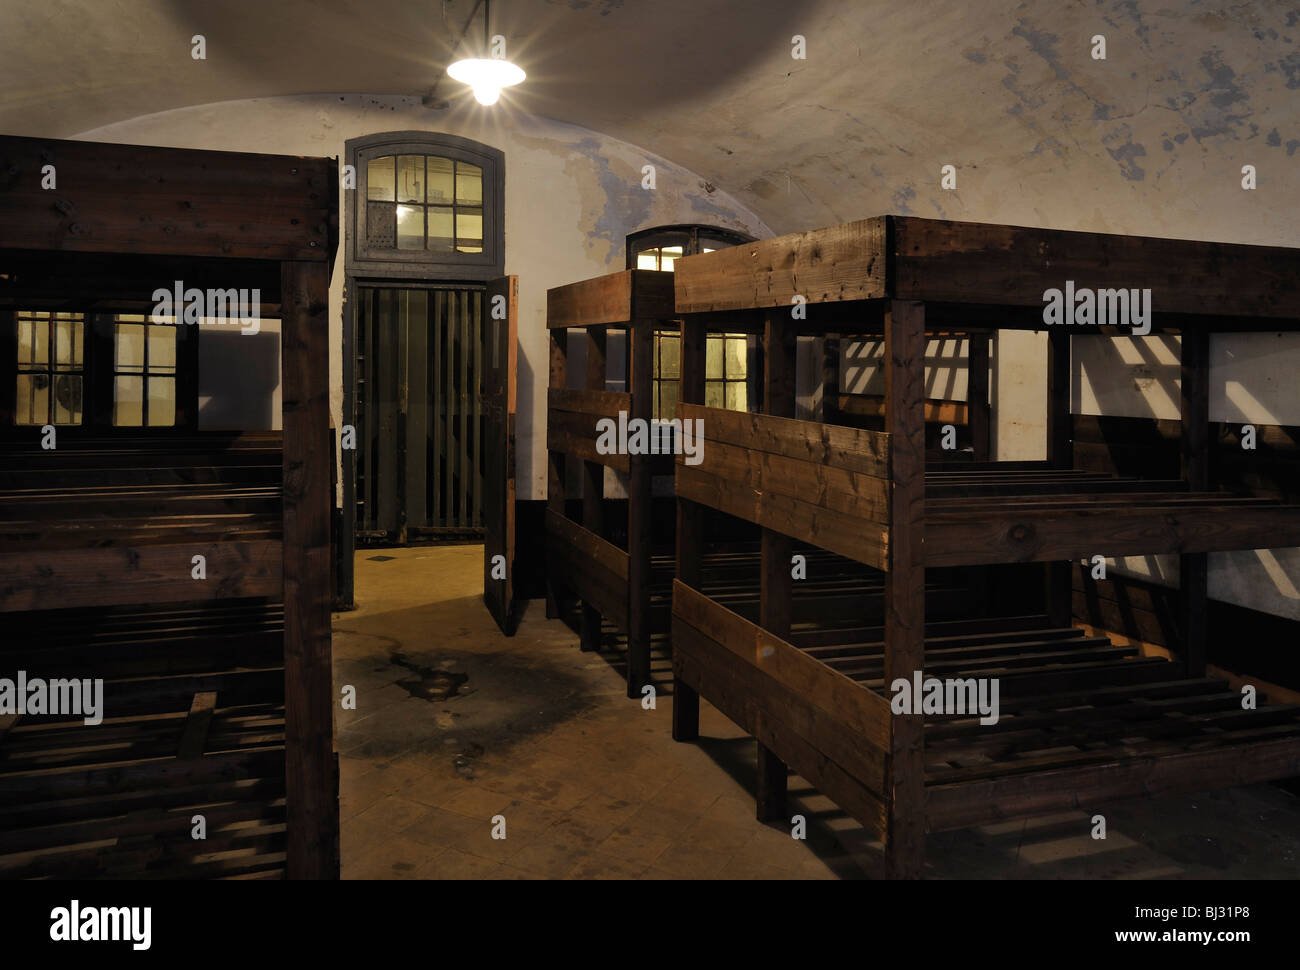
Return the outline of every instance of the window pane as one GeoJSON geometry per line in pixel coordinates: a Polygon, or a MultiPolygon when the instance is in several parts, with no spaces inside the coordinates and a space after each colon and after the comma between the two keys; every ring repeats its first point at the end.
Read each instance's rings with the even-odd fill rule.
{"type": "Polygon", "coordinates": [[[16,413],[16,424],[43,425],[48,421],[49,377],[45,374],[19,374],[17,378],[16,413]]]}
{"type": "Polygon", "coordinates": [[[448,253],[453,252],[454,244],[453,210],[449,208],[434,208],[429,208],[428,251],[448,253]]]}
{"type": "Polygon", "coordinates": [[[30,364],[35,362],[35,346],[37,338],[37,329],[45,325],[26,319],[18,319],[18,364],[30,364]]]}
{"type": "Polygon", "coordinates": [[[664,336],[660,338],[660,351],[659,360],[660,372],[658,377],[676,379],[680,376],[680,338],[675,336],[664,336]]]}
{"type": "Polygon", "coordinates": [[[723,351],[724,347],[724,339],[720,337],[709,336],[706,340],[706,379],[721,379],[725,376],[723,351]]]}
{"type": "Polygon", "coordinates": [[[143,369],[144,361],[144,326],[137,324],[117,324],[115,328],[116,338],[116,354],[115,358],[117,370],[139,371],[143,369]]]}
{"type": "Polygon", "coordinates": [[[683,247],[679,245],[678,246],[662,247],[661,269],[665,271],[672,271],[675,260],[683,255],[683,247]]]}
{"type": "Polygon", "coordinates": [[[482,180],[482,169],[477,166],[463,162],[456,162],[456,204],[461,205],[481,206],[483,201],[482,180]]]}
{"type": "Polygon", "coordinates": [[[176,328],[172,326],[149,325],[148,330],[148,368],[150,372],[162,370],[175,372],[176,363],[176,328]]]}
{"type": "Polygon", "coordinates": [[[396,246],[396,217],[395,208],[392,204],[378,203],[367,203],[367,225],[366,229],[367,243],[372,246],[391,249],[396,246]]]}
{"type": "Polygon", "coordinates": [[[744,378],[747,374],[746,364],[747,346],[747,340],[743,337],[730,337],[726,337],[726,375],[728,379],[744,378]]]}
{"type": "Polygon", "coordinates": [[[424,209],[420,206],[397,205],[396,209],[397,223],[397,248],[401,250],[424,249],[424,209]]]}
{"type": "Polygon", "coordinates": [[[650,249],[638,253],[636,257],[638,269],[654,270],[658,270],[658,249],[650,249]]]}
{"type": "Polygon", "coordinates": [[[721,408],[725,407],[725,386],[723,381],[706,381],[705,400],[705,405],[709,407],[714,407],[721,408]]]}
{"type": "Polygon", "coordinates": [[[367,176],[367,200],[384,201],[395,201],[394,156],[383,156],[372,160],[368,163],[367,176]]]}
{"type": "Polygon", "coordinates": [[[662,410],[660,416],[668,420],[674,417],[680,394],[680,385],[675,381],[666,381],[659,383],[661,395],[660,401],[662,410]]]}
{"type": "Polygon", "coordinates": [[[171,426],[175,424],[175,377],[151,377],[148,381],[149,402],[148,407],[148,426],[171,426]]]}
{"type": "Polygon", "coordinates": [[[453,160],[434,156],[427,156],[428,175],[427,198],[428,203],[449,204],[453,203],[453,160]]]}
{"type": "Polygon", "coordinates": [[[82,376],[78,374],[59,374],[54,377],[54,413],[53,424],[80,424],[82,420],[82,376]]]}
{"type": "Polygon", "coordinates": [[[729,381],[726,385],[726,408],[743,411],[747,410],[747,385],[742,381],[729,381]]]}
{"type": "Polygon", "coordinates": [[[414,202],[419,203],[424,201],[424,155],[404,155],[398,157],[398,169],[397,202],[414,202]]]}
{"type": "Polygon", "coordinates": [[[483,249],[483,219],[481,210],[466,210],[457,208],[456,212],[457,250],[463,253],[481,253],[483,249]]]}
{"type": "Polygon", "coordinates": [[[116,376],[114,382],[114,410],[113,423],[117,426],[142,426],[142,402],[143,378],[139,376],[116,376]]]}

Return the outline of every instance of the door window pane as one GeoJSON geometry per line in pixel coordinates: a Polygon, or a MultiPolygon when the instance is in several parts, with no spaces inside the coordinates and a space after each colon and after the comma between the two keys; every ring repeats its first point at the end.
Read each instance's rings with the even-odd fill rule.
{"type": "Polygon", "coordinates": [[[148,329],[148,361],[150,372],[162,369],[169,369],[174,370],[176,365],[176,331],[174,326],[150,325],[148,329]]]}
{"type": "Polygon", "coordinates": [[[422,203],[424,199],[424,171],[425,161],[424,156],[403,155],[398,157],[398,170],[397,201],[404,203],[422,203]]]}
{"type": "Polygon", "coordinates": [[[431,156],[427,157],[428,175],[427,201],[432,204],[451,204],[454,200],[454,182],[453,175],[454,165],[452,159],[431,156]]]}
{"type": "Polygon", "coordinates": [[[428,211],[429,217],[428,250],[437,252],[446,253],[452,252],[454,248],[454,237],[453,210],[449,208],[438,208],[430,207],[428,211]]]}
{"type": "Polygon", "coordinates": [[[369,161],[367,172],[367,200],[395,202],[395,187],[394,156],[383,156],[369,161]]]}
{"type": "Polygon", "coordinates": [[[175,422],[175,377],[149,377],[148,382],[148,426],[172,426],[175,422]]]}
{"type": "Polygon", "coordinates": [[[53,423],[58,424],[80,424],[82,420],[82,375],[62,373],[56,375],[53,380],[53,402],[54,410],[53,423]]]}
{"type": "Polygon", "coordinates": [[[482,253],[483,220],[481,211],[469,211],[458,209],[456,214],[457,244],[458,251],[464,253],[482,253]]]}
{"type": "Polygon", "coordinates": [[[424,208],[419,206],[397,205],[397,249],[402,250],[416,250],[424,248],[424,208]]]}
{"type": "Polygon", "coordinates": [[[119,375],[114,378],[114,426],[141,426],[143,422],[143,384],[144,378],[140,376],[119,375]]]}
{"type": "Polygon", "coordinates": [[[482,180],[482,169],[477,166],[463,162],[456,162],[456,201],[457,205],[481,206],[483,201],[482,180]]]}

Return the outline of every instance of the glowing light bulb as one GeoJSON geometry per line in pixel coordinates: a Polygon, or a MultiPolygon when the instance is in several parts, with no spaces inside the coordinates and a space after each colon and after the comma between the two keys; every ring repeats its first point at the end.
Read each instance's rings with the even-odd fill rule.
{"type": "Polygon", "coordinates": [[[471,87],[475,98],[481,105],[490,106],[497,102],[502,88],[515,85],[523,81],[526,76],[524,71],[512,63],[503,59],[481,58],[459,60],[448,67],[447,72],[452,78],[471,87]]]}

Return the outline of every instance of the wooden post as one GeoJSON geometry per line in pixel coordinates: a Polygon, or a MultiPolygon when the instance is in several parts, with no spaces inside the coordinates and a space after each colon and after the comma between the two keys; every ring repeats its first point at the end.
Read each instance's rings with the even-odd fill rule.
{"type": "MultiPolygon", "coordinates": [[[[1203,321],[1197,321],[1192,328],[1184,328],[1181,339],[1181,471],[1192,491],[1209,489],[1209,337],[1203,321]]],[[[1204,677],[1207,659],[1206,630],[1208,619],[1208,559],[1205,553],[1180,555],[1180,616],[1183,640],[1181,662],[1186,677],[1204,677]]]]}
{"type": "MultiPolygon", "coordinates": [[[[702,589],[702,566],[705,550],[702,509],[698,504],[680,497],[676,498],[676,577],[694,589],[702,589]]],[[[681,325],[679,401],[688,404],[704,404],[705,387],[706,328],[698,315],[688,315],[683,318],[681,325]]],[[[683,681],[673,678],[673,716],[672,737],[678,741],[691,741],[698,738],[699,712],[699,694],[683,681]]]]}
{"type": "MultiPolygon", "coordinates": [[[[1070,336],[1068,331],[1059,325],[1048,331],[1047,403],[1047,459],[1053,468],[1069,468],[1073,466],[1070,405],[1070,336]]],[[[1045,609],[1050,625],[1064,627],[1071,625],[1071,610],[1072,562],[1052,562],[1045,565],[1045,609]]]]}
{"type": "Polygon", "coordinates": [[[333,697],[330,613],[330,523],[333,498],[329,493],[329,455],[328,265],[324,262],[281,262],[281,343],[283,458],[283,542],[286,794],[286,870],[289,878],[317,879],[338,877],[338,783],[333,745],[333,697]]]}
{"type": "MultiPolygon", "coordinates": [[[[582,510],[584,528],[604,538],[604,484],[605,466],[599,462],[583,461],[582,510]]],[[[585,389],[590,390],[604,390],[606,386],[607,336],[604,326],[586,327],[585,389]]],[[[583,602],[580,625],[580,650],[585,651],[597,651],[601,644],[602,615],[592,605],[583,602]]]]}
{"type": "Polygon", "coordinates": [[[991,407],[989,393],[990,334],[986,332],[973,332],[967,335],[968,347],[968,373],[967,398],[969,427],[972,441],[973,457],[975,461],[987,461],[991,459],[990,446],[991,407]]]}
{"type": "MultiPolygon", "coordinates": [[[[652,543],[651,455],[629,455],[628,553],[629,557],[627,691],[629,697],[640,697],[641,688],[650,683],[650,595],[652,543]]],[[[630,420],[644,420],[648,426],[652,417],[654,340],[656,321],[639,319],[630,324],[627,336],[630,357],[628,373],[629,387],[632,395],[630,420]]]]}
{"type": "MultiPolygon", "coordinates": [[[[782,417],[793,417],[795,412],[795,374],[797,335],[793,322],[787,313],[774,311],[766,316],[764,338],[764,413],[782,417]]],[[[792,611],[792,540],[784,534],[764,528],[762,532],[761,570],[760,625],[777,636],[787,640],[790,635],[792,611]]],[[[761,743],[757,743],[757,818],[765,822],[785,819],[788,776],[787,766],[761,743]]]]}
{"type": "MultiPolygon", "coordinates": [[[[548,511],[564,516],[566,512],[566,458],[564,453],[548,449],[548,477],[547,500],[548,511]]],[[[561,328],[549,330],[549,388],[562,389],[567,388],[567,356],[568,330],[561,328]]],[[[557,618],[561,616],[563,587],[553,569],[546,569],[546,618],[557,618]]]]}
{"type": "Polygon", "coordinates": [[[839,398],[841,382],[841,336],[837,334],[826,334],[822,342],[821,411],[815,416],[816,420],[829,424],[839,423],[839,398]]]}
{"type": "MultiPolygon", "coordinates": [[[[886,411],[885,423],[890,439],[892,494],[889,540],[889,571],[886,587],[884,684],[889,685],[897,678],[911,680],[914,672],[924,669],[925,575],[923,555],[925,443],[924,400],[925,315],[922,303],[896,300],[890,303],[885,318],[886,411]]],[[[887,874],[894,878],[919,878],[924,866],[926,821],[925,816],[923,714],[916,713],[892,717],[889,764],[887,833],[885,841],[887,874]]]]}

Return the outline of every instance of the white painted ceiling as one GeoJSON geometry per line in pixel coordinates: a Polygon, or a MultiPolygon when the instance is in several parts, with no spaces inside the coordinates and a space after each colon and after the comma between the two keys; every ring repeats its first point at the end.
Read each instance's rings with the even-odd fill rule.
{"type": "MultiPolygon", "coordinates": [[[[529,78],[494,110],[532,112],[610,133],[695,170],[755,209],[778,233],[886,212],[1159,233],[1160,225],[1131,227],[1127,210],[1170,214],[1169,224],[1192,233],[1221,219],[1224,205],[1242,205],[1240,194],[1208,199],[1204,185],[1235,187],[1241,163],[1256,164],[1295,206],[1300,186],[1300,2],[1229,3],[1182,0],[963,0],[495,0],[492,20],[529,78]],[[958,191],[939,189],[939,166],[958,166],[958,191]],[[807,37],[807,60],[791,58],[791,36],[807,37]],[[1091,37],[1106,36],[1107,60],[1091,58],[1091,37]]],[[[251,97],[320,93],[377,93],[468,97],[442,74],[475,0],[169,0],[0,0],[0,132],[63,137],[125,119],[183,106],[251,97]],[[208,59],[191,59],[190,37],[204,34],[208,59]]],[[[477,45],[482,28],[477,14],[469,35],[477,45]]]]}

